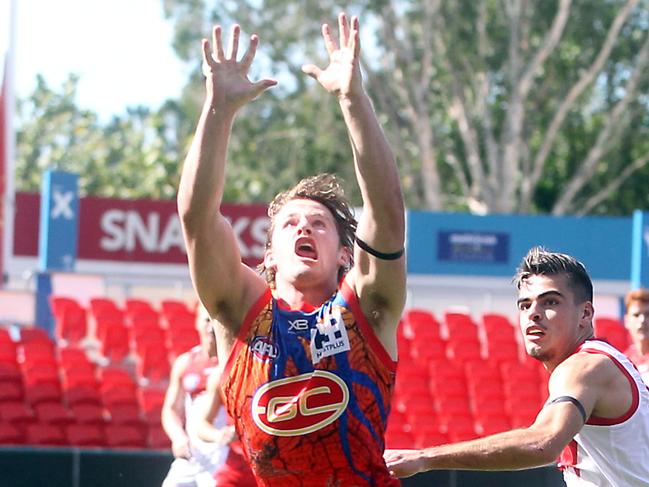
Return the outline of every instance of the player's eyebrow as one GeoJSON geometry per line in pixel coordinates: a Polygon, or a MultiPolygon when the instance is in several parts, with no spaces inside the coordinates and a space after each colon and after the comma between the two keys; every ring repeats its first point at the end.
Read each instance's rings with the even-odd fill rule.
{"type": "Polygon", "coordinates": [[[517,305],[518,305],[523,302],[530,301],[533,299],[538,299],[546,297],[551,295],[555,295],[560,297],[564,297],[562,293],[556,290],[548,290],[536,296],[537,297],[531,296],[526,296],[522,297],[517,300],[517,305]]]}

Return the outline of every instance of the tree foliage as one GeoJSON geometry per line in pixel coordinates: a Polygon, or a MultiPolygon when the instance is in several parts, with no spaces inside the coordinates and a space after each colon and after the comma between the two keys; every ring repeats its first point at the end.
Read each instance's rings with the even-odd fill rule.
{"type": "MultiPolygon", "coordinates": [[[[347,12],[360,15],[364,80],[397,157],[409,208],[470,211],[478,213],[513,212],[624,214],[649,206],[649,196],[644,183],[649,175],[649,0],[416,0],[354,0],[347,12]]],[[[330,0],[287,2],[276,0],[162,0],[166,15],[175,26],[175,52],[193,66],[184,92],[158,109],[137,107],[105,124],[75,105],[76,78],[71,77],[58,94],[40,80],[33,95],[19,104],[18,189],[37,189],[42,168],[55,167],[80,172],[82,192],[123,197],[174,197],[182,161],[200,111],[204,90],[201,68],[200,38],[207,37],[214,22],[227,28],[237,20],[245,33],[259,33],[261,43],[250,78],[275,77],[281,83],[245,108],[236,121],[230,149],[225,198],[230,201],[266,201],[301,177],[322,171],[338,172],[348,183],[348,193],[359,203],[346,131],[334,99],[318,88],[299,68],[306,62],[327,63],[319,29],[323,22],[335,23],[338,5],[330,0]]]]}
{"type": "MultiPolygon", "coordinates": [[[[634,188],[633,175],[648,175],[647,112],[649,45],[647,0],[556,0],[540,2],[525,0],[460,0],[456,1],[356,0],[348,10],[362,16],[365,80],[398,158],[409,206],[436,210],[460,209],[478,212],[532,212],[573,213],[629,211],[620,195],[634,188]]],[[[328,161],[337,161],[340,172],[348,173],[348,157],[327,157],[328,151],[339,151],[345,129],[336,125],[335,105],[325,100],[314,106],[315,91],[298,69],[303,62],[324,61],[319,32],[322,21],[335,22],[335,2],[308,0],[288,4],[278,0],[225,2],[190,0],[165,0],[166,12],[175,23],[178,47],[190,39],[197,47],[199,37],[208,35],[211,21],[227,25],[237,20],[245,31],[259,33],[263,56],[256,69],[278,77],[285,88],[272,99],[259,100],[252,112],[265,120],[244,122],[268,131],[263,137],[265,160],[276,176],[267,186],[312,170],[306,139],[317,134],[323,144],[316,170],[328,169],[328,161]],[[323,127],[322,119],[335,123],[323,127]]],[[[238,122],[234,136],[247,139],[262,134],[238,122]]],[[[192,48],[185,46],[178,51],[190,60],[192,48]]],[[[198,47],[192,52],[199,63],[198,47]]],[[[252,148],[249,140],[239,146],[252,148]]],[[[645,197],[633,203],[645,205],[645,197]]]]}

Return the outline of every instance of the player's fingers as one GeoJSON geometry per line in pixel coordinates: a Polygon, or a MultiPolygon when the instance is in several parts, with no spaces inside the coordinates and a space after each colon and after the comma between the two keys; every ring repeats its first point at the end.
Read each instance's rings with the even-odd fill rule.
{"type": "Polygon", "coordinates": [[[268,79],[264,79],[252,84],[253,86],[254,97],[259,96],[263,92],[273,86],[277,84],[277,80],[268,79]]]}
{"type": "Polygon", "coordinates": [[[206,39],[202,39],[201,45],[202,49],[202,52],[204,67],[209,67],[214,61],[212,57],[211,48],[208,40],[206,39]]]}
{"type": "Polygon", "coordinates": [[[231,32],[228,47],[227,55],[227,59],[236,61],[237,54],[238,50],[239,39],[240,33],[240,27],[238,24],[234,24],[231,29],[231,32]]]}
{"type": "Polygon", "coordinates": [[[257,35],[253,34],[250,38],[249,46],[244,56],[241,61],[241,66],[245,69],[246,73],[249,69],[255,56],[259,40],[257,35]]]}
{"type": "Polygon", "coordinates": [[[213,55],[215,59],[219,62],[223,62],[225,59],[223,51],[223,48],[221,36],[221,27],[218,25],[216,25],[213,30],[212,36],[213,40],[212,44],[213,46],[213,55]]]}
{"type": "Polygon", "coordinates": [[[340,47],[348,46],[349,30],[349,26],[347,22],[347,18],[345,12],[341,12],[338,16],[339,39],[339,43],[340,47]]]}
{"type": "Polygon", "coordinates": [[[349,45],[352,50],[355,59],[358,59],[360,51],[360,45],[359,24],[359,20],[357,16],[353,16],[351,22],[351,28],[349,45]]]}
{"type": "Polygon", "coordinates": [[[306,64],[308,65],[303,65],[301,68],[304,73],[308,75],[317,80],[321,74],[322,70],[316,66],[312,64],[306,64]]]}
{"type": "Polygon", "coordinates": [[[326,50],[330,56],[337,48],[336,44],[332,37],[330,28],[328,24],[323,24],[322,29],[322,34],[325,44],[326,50]]]}

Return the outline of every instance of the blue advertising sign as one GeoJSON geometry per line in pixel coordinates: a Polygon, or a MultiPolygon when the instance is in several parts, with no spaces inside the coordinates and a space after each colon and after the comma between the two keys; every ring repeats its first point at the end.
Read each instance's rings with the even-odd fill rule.
{"type": "Polygon", "coordinates": [[[77,234],[79,207],[78,188],[78,175],[59,171],[48,170],[44,174],[41,195],[40,227],[39,240],[39,271],[48,271],[55,270],[64,271],[73,271],[77,253],[77,234]]]}
{"type": "Polygon", "coordinates": [[[457,230],[440,230],[438,233],[438,252],[437,257],[439,261],[448,262],[498,263],[507,263],[509,258],[509,234],[498,232],[464,231],[457,230]]]}
{"type": "Polygon", "coordinates": [[[636,210],[633,215],[632,239],[631,258],[631,286],[633,290],[642,287],[649,287],[649,213],[640,210],[636,210]]]}

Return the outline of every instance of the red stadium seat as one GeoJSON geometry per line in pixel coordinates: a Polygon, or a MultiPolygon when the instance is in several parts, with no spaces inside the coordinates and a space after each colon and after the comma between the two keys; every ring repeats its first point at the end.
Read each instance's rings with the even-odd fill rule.
{"type": "Polygon", "coordinates": [[[477,434],[480,436],[486,436],[510,430],[512,427],[510,422],[507,416],[495,414],[482,414],[476,417],[475,425],[477,434]]]}
{"type": "Polygon", "coordinates": [[[139,390],[139,402],[140,408],[146,420],[150,425],[155,424],[160,424],[162,407],[164,402],[165,394],[165,390],[150,388],[143,388],[139,390]]]}
{"type": "Polygon", "coordinates": [[[139,377],[146,380],[150,384],[164,384],[168,383],[171,367],[169,359],[169,354],[164,343],[157,345],[150,345],[144,348],[136,358],[136,372],[139,377]]]}
{"type": "Polygon", "coordinates": [[[170,328],[168,331],[168,341],[171,360],[175,360],[176,357],[183,353],[188,351],[192,348],[200,343],[200,339],[198,332],[195,328],[187,329],[176,329],[170,328]]]}
{"type": "Polygon", "coordinates": [[[55,336],[60,340],[67,344],[78,344],[86,337],[87,331],[87,319],[85,310],[75,299],[71,298],[52,295],[50,298],[50,305],[55,323],[55,336]]]}
{"type": "Polygon", "coordinates": [[[74,420],[71,411],[60,402],[42,402],[34,406],[35,417],[39,423],[44,423],[60,425],[64,425],[72,423],[74,420]]]}
{"type": "Polygon", "coordinates": [[[66,427],[66,435],[69,445],[83,447],[102,447],[106,445],[106,440],[103,426],[92,424],[71,424],[66,427]]]}
{"type": "Polygon", "coordinates": [[[149,424],[147,431],[147,447],[154,449],[160,449],[169,450],[171,447],[171,442],[169,438],[164,430],[160,424],[149,424]]]}
{"type": "Polygon", "coordinates": [[[22,401],[24,398],[24,393],[23,389],[22,382],[18,382],[13,380],[4,380],[0,379],[0,402],[9,401],[22,401]]]}
{"type": "Polygon", "coordinates": [[[34,445],[55,446],[68,446],[68,440],[62,427],[58,425],[45,423],[34,423],[26,426],[25,435],[26,444],[34,445]]]}
{"type": "Polygon", "coordinates": [[[54,346],[52,340],[46,330],[36,327],[22,327],[20,330],[20,343],[24,343],[36,341],[40,341],[48,343],[54,346]]]}
{"type": "Polygon", "coordinates": [[[104,425],[106,422],[106,415],[104,412],[104,408],[97,404],[83,403],[73,404],[70,409],[72,416],[77,424],[87,424],[104,425]]]}
{"type": "Polygon", "coordinates": [[[441,431],[439,426],[433,423],[426,425],[426,424],[413,428],[412,434],[414,438],[414,448],[425,448],[449,443],[449,438],[445,433],[441,431]]]}
{"type": "Polygon", "coordinates": [[[5,421],[20,426],[25,426],[26,424],[34,422],[35,418],[33,410],[21,401],[9,401],[0,403],[0,421],[5,421]]]}
{"type": "Polygon", "coordinates": [[[164,316],[181,315],[183,314],[191,316],[193,320],[195,312],[183,301],[168,298],[161,300],[160,305],[161,310],[164,316]]]}
{"type": "Polygon", "coordinates": [[[111,424],[128,424],[142,427],[143,422],[138,403],[113,403],[106,405],[105,410],[111,424]]]}
{"type": "Polygon", "coordinates": [[[87,403],[77,403],[70,406],[70,409],[73,417],[77,424],[81,424],[104,425],[106,421],[104,410],[100,405],[87,403]]]}
{"type": "Polygon", "coordinates": [[[101,399],[98,382],[95,377],[95,373],[84,367],[77,369],[64,369],[63,379],[62,384],[65,398],[68,405],[88,403],[97,405],[101,404],[101,399]]]}
{"type": "Polygon", "coordinates": [[[14,342],[10,341],[4,342],[3,340],[0,344],[0,363],[17,363],[17,346],[14,342]]]}
{"type": "Polygon", "coordinates": [[[128,330],[125,325],[114,322],[109,324],[107,323],[103,325],[103,329],[99,338],[101,345],[100,350],[102,355],[113,363],[118,363],[125,359],[130,354],[130,348],[128,330]]]}
{"type": "Polygon", "coordinates": [[[440,327],[439,323],[431,311],[420,309],[413,309],[405,310],[402,319],[402,324],[405,336],[411,340],[416,338],[420,340],[440,339],[440,327]]]}
{"type": "Polygon", "coordinates": [[[451,360],[459,364],[469,361],[482,359],[482,353],[480,341],[466,341],[457,340],[453,341],[449,341],[447,345],[447,354],[451,360]]]}
{"type": "Polygon", "coordinates": [[[150,302],[146,300],[139,298],[127,298],[124,303],[127,315],[130,314],[142,312],[146,313],[150,312],[157,315],[157,313],[150,302]]]}
{"type": "Polygon", "coordinates": [[[448,440],[452,443],[474,439],[478,437],[473,418],[470,414],[455,414],[446,416],[446,419],[441,428],[442,432],[446,434],[448,440]]]}
{"type": "Polygon", "coordinates": [[[595,336],[600,339],[605,340],[623,353],[630,344],[630,338],[628,332],[624,326],[623,322],[614,318],[596,317],[594,320],[595,336]]]}
{"type": "Polygon", "coordinates": [[[146,438],[141,428],[130,425],[122,425],[110,424],[105,426],[106,441],[106,445],[113,448],[146,448],[146,438]]]}
{"type": "Polygon", "coordinates": [[[24,436],[21,428],[10,422],[0,420],[0,445],[20,445],[24,444],[24,436]]]}
{"type": "Polygon", "coordinates": [[[465,313],[451,312],[446,312],[444,315],[445,324],[449,341],[470,342],[479,342],[478,328],[471,316],[465,313]]]}
{"type": "Polygon", "coordinates": [[[61,368],[64,372],[71,371],[77,371],[81,370],[90,374],[94,374],[96,367],[95,363],[90,360],[87,355],[85,349],[79,348],[67,347],[58,349],[58,361],[61,368]]]}

